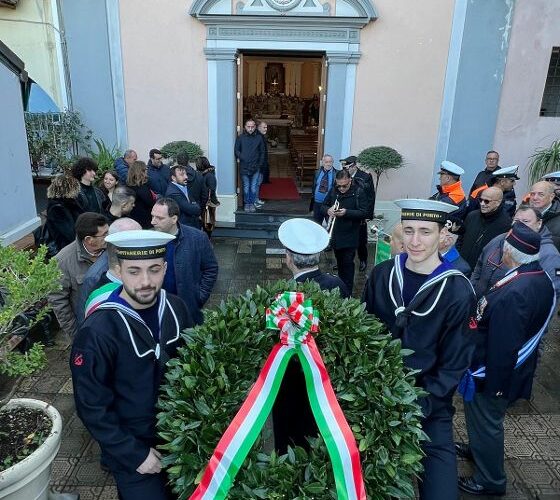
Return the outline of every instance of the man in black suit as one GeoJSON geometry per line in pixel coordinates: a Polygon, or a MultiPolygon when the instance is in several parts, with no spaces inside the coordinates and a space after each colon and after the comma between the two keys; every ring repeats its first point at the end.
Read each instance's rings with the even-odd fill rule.
{"type": "Polygon", "coordinates": [[[375,190],[372,177],[370,174],[357,167],[357,159],[354,155],[347,158],[340,160],[342,167],[349,172],[353,180],[357,180],[364,192],[368,201],[367,216],[361,221],[359,237],[359,244],[357,249],[358,257],[360,262],[359,271],[366,271],[368,255],[367,244],[367,219],[371,220],[373,216],[375,201],[375,190]]]}
{"type": "MultiPolygon", "coordinates": [[[[275,448],[281,453],[287,453],[287,446],[300,446],[308,449],[308,443],[306,437],[317,437],[318,431],[309,403],[304,375],[298,357],[294,356],[289,363],[276,400],[273,409],[273,423],[275,442],[275,448]]],[[[320,253],[328,246],[329,236],[326,230],[320,225],[310,220],[301,218],[295,218],[284,222],[279,228],[278,235],[281,242],[286,248],[286,265],[293,275],[294,280],[299,283],[310,280],[317,282],[322,290],[331,290],[338,288],[342,297],[350,297],[348,291],[341,279],[328,273],[324,273],[319,270],[320,253]]]]}

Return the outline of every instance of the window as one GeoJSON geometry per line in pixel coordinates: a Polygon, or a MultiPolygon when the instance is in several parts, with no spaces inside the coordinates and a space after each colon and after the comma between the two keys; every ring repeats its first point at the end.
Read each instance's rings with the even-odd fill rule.
{"type": "Polygon", "coordinates": [[[540,112],[540,116],[549,117],[560,117],[560,47],[553,47],[551,55],[549,67],[540,112]]]}

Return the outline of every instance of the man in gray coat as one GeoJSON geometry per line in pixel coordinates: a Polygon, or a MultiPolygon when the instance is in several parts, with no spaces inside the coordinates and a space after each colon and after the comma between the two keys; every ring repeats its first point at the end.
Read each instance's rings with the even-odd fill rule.
{"type": "MultiPolygon", "coordinates": [[[[539,255],[539,262],[544,271],[548,274],[553,283],[557,299],[560,298],[560,254],[554,245],[551,233],[543,223],[543,218],[541,213],[538,209],[527,206],[521,206],[514,215],[513,222],[520,221],[541,235],[541,245],[539,255]]],[[[495,237],[484,248],[478,260],[471,277],[471,282],[478,298],[484,296],[494,284],[504,277],[510,270],[503,262],[503,248],[505,239],[508,233],[504,233],[495,237]]]]}

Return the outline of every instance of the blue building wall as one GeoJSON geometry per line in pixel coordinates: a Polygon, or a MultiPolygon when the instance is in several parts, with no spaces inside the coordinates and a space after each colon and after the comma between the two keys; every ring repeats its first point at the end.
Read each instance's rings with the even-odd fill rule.
{"type": "Polygon", "coordinates": [[[514,0],[456,0],[455,11],[451,39],[435,165],[433,185],[437,184],[437,172],[441,161],[447,159],[464,167],[463,186],[465,190],[469,189],[477,172],[484,168],[485,153],[492,149],[497,121],[503,78],[506,62],[514,4],[514,0]]]}
{"type": "Polygon", "coordinates": [[[93,131],[93,137],[102,139],[109,148],[117,144],[117,136],[115,110],[108,34],[106,4],[101,0],[62,0],[61,6],[68,51],[73,108],[81,113],[85,125],[93,131]]]}

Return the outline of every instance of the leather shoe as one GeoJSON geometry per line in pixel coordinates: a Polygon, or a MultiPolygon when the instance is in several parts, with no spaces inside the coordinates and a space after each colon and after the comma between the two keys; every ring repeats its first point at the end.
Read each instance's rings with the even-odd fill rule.
{"type": "Polygon", "coordinates": [[[367,266],[367,262],[363,261],[360,261],[359,267],[359,271],[361,272],[365,271],[365,270],[367,266]]]}
{"type": "Polygon", "coordinates": [[[473,461],[473,455],[471,450],[468,444],[457,442],[456,441],[455,446],[456,453],[458,457],[473,461]]]}
{"type": "Polygon", "coordinates": [[[458,485],[459,489],[463,491],[472,495],[481,496],[483,495],[488,496],[504,496],[506,491],[497,491],[488,489],[481,485],[477,483],[472,476],[462,476],[458,478],[458,485]]]}

